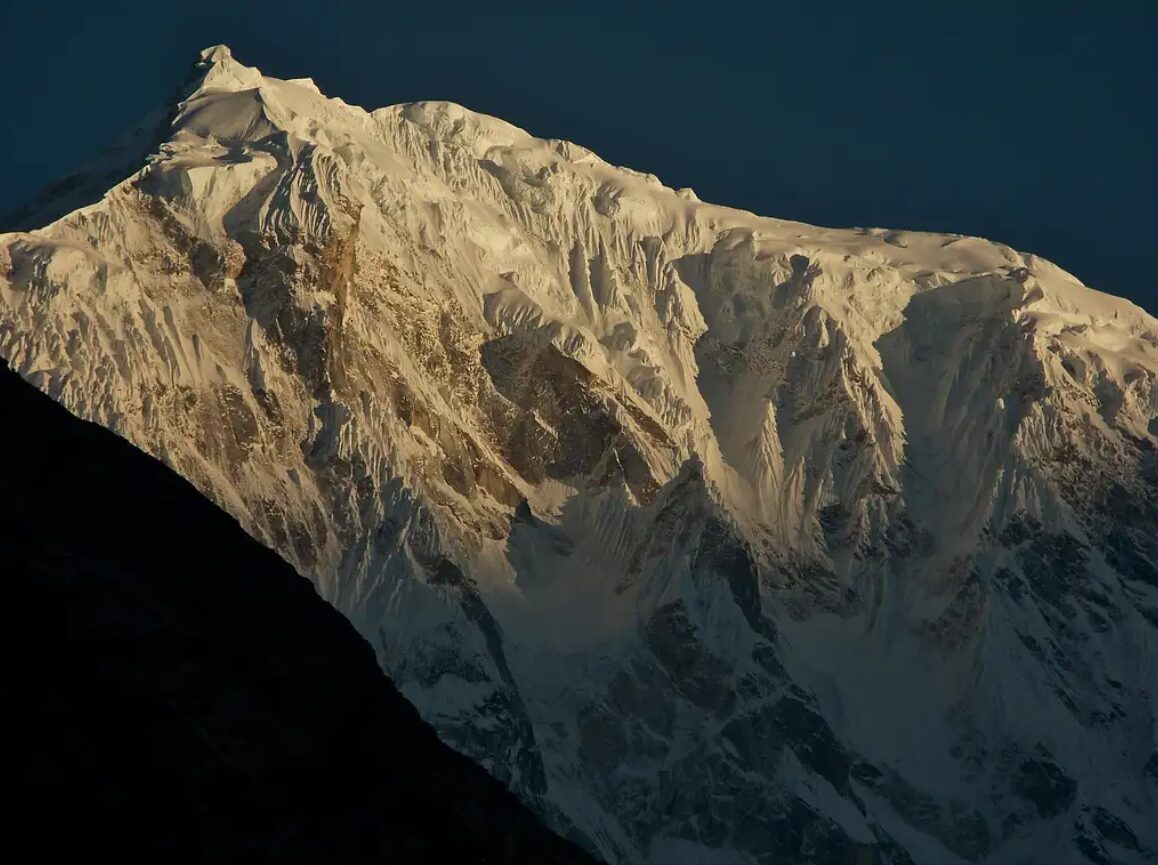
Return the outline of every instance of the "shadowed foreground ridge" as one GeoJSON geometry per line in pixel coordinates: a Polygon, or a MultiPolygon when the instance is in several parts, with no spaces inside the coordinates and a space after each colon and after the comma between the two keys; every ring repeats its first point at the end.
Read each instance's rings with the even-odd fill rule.
{"type": "Polygon", "coordinates": [[[56,855],[83,854],[85,861],[457,862],[584,863],[591,859],[538,824],[497,781],[443,744],[379,671],[372,651],[340,614],[318,598],[313,587],[181,479],[110,432],[78,420],[0,365],[0,559],[4,564],[3,629],[20,652],[7,652],[2,698],[9,717],[3,762],[19,803],[11,844],[31,843],[42,862],[56,855]]]}

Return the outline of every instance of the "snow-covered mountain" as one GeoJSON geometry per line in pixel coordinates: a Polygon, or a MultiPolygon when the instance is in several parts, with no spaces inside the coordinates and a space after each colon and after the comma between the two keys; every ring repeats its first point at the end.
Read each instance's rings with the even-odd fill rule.
{"type": "Polygon", "coordinates": [[[1090,289],[1049,262],[982,239],[873,229],[829,230],[709,205],[568,142],[547,140],[449,103],[410,103],[369,112],[322,95],[309,79],[269,79],[219,47],[206,51],[154,148],[145,134],[69,184],[75,194],[123,163],[122,178],[98,200],[62,216],[52,197],[21,215],[26,231],[0,235],[0,353],[38,387],[166,461],[308,576],[376,647],[380,663],[448,743],[479,760],[560,830],[614,863],[889,862],[1148,862],[1158,842],[1158,321],[1128,302],[1090,289]]]}

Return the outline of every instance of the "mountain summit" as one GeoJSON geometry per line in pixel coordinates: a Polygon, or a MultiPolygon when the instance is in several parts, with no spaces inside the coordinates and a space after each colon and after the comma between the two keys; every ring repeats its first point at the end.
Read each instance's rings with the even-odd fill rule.
{"type": "MultiPolygon", "coordinates": [[[[1158,842],[1158,321],[1127,301],[1092,290],[1048,261],[978,238],[873,229],[829,230],[715,206],[568,142],[543,139],[448,102],[420,102],[368,111],[322,95],[310,79],[270,79],[219,47],[207,51],[146,152],[96,200],[57,219],[51,197],[21,223],[36,230],[0,235],[0,351],[29,382],[165,461],[308,577],[376,648],[379,663],[447,742],[480,762],[562,832],[613,863],[879,862],[1147,862],[1158,842]]],[[[107,162],[70,185],[83,190],[110,176],[107,162]]]]}

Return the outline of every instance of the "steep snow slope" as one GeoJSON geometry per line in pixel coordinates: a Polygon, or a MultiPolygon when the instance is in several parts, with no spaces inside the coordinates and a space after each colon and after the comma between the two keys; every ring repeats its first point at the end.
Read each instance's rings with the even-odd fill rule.
{"type": "Polygon", "coordinates": [[[1089,289],[1050,263],[977,238],[877,230],[828,230],[713,206],[566,142],[544,140],[450,103],[415,103],[368,112],[322,96],[310,81],[268,79],[219,47],[205,52],[160,148],[100,200],[34,232],[0,235],[0,352],[38,387],[164,459],[311,578],[376,646],[381,664],[447,741],[480,761],[562,830],[614,862],[1150,861],[1158,844],[1158,323],[1130,303],[1089,289]]]}

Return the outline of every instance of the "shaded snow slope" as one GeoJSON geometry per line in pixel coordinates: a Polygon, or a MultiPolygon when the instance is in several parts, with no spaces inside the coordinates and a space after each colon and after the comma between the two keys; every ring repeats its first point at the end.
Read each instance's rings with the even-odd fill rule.
{"type": "Polygon", "coordinates": [[[1158,323],[1129,302],[1092,290],[1047,261],[977,238],[868,229],[829,230],[714,206],[567,142],[549,141],[450,103],[416,103],[369,112],[323,96],[310,81],[268,79],[217,47],[205,53],[158,151],[101,200],[34,232],[0,235],[0,351],[34,384],[165,460],[295,565],[375,644],[381,665],[447,741],[478,760],[560,828],[613,862],[952,861],[1147,861],[1156,838],[1158,680],[1158,323]]]}

